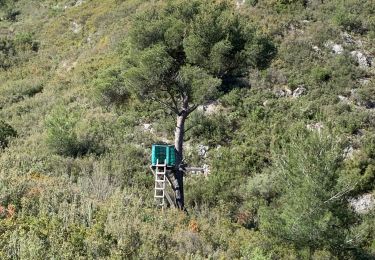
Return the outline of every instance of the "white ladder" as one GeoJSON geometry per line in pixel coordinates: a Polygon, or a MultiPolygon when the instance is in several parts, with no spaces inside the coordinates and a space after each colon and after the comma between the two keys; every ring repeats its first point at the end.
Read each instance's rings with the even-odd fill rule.
{"type": "Polygon", "coordinates": [[[166,178],[167,166],[165,161],[164,164],[159,164],[158,160],[157,162],[155,170],[155,187],[154,198],[157,205],[163,208],[164,208],[165,204],[165,200],[166,190],[165,192],[166,184],[166,178]]]}

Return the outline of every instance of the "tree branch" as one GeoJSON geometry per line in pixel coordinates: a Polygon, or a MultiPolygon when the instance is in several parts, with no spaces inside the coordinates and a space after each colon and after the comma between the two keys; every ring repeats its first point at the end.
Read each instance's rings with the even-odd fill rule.
{"type": "Polygon", "coordinates": [[[174,111],[177,115],[179,113],[178,109],[178,105],[176,100],[174,96],[171,92],[170,89],[167,89],[166,91],[170,97],[174,105],[174,111]]]}
{"type": "Polygon", "coordinates": [[[178,110],[166,103],[158,99],[151,97],[151,100],[156,102],[168,109],[169,109],[174,113],[178,114],[178,110]]]}
{"type": "Polygon", "coordinates": [[[200,124],[196,124],[194,125],[193,125],[188,128],[183,132],[186,133],[190,130],[197,126],[198,125],[200,124]]]}
{"type": "Polygon", "coordinates": [[[344,190],[337,193],[333,196],[327,200],[325,201],[324,202],[324,203],[328,203],[329,201],[337,199],[348,193],[354,189],[358,183],[357,181],[352,187],[349,186],[344,190]]]}
{"type": "Polygon", "coordinates": [[[194,105],[188,108],[188,112],[189,114],[196,110],[199,106],[198,104],[192,104],[194,105]]]}

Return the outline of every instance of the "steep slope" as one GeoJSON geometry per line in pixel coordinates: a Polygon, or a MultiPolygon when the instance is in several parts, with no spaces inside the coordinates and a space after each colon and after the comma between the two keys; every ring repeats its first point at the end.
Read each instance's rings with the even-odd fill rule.
{"type": "Polygon", "coordinates": [[[250,70],[246,80],[248,87],[239,87],[234,83],[223,91],[223,97],[197,110],[189,119],[186,147],[186,158],[190,165],[209,165],[209,176],[186,177],[186,196],[189,215],[173,210],[159,211],[153,207],[153,179],[148,169],[151,143],[162,140],[167,141],[173,136],[174,120],[156,104],[140,102],[130,97],[114,96],[121,101],[119,106],[110,105],[100,91],[105,86],[121,86],[127,28],[133,14],[152,4],[142,0],[69,1],[2,0],[0,4],[0,120],[0,138],[6,135],[7,147],[0,151],[0,258],[42,259],[56,257],[71,259],[177,258],[314,259],[371,259],[375,253],[374,231],[375,128],[375,85],[374,72],[375,5],[370,1],[283,1],[279,0],[245,1],[238,4],[238,9],[260,33],[269,35],[277,47],[277,55],[270,66],[261,70],[250,70]],[[356,212],[350,204],[360,202],[366,197],[365,210],[356,212]],[[8,125],[17,132],[17,137],[9,130],[8,125]]]}

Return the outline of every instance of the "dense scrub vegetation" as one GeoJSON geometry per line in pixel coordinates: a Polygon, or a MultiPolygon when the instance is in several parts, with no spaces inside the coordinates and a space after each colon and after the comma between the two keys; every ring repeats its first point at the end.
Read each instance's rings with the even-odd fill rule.
{"type": "MultiPolygon", "coordinates": [[[[210,1],[207,9],[201,11],[201,22],[192,25],[198,33],[211,33],[221,43],[214,46],[202,44],[198,35],[191,34],[187,39],[174,38],[182,28],[175,10],[163,14],[172,14],[167,28],[155,23],[155,28],[134,27],[134,21],[169,1],[117,0],[93,1],[53,0],[0,0],[0,259],[161,259],[166,258],[221,259],[373,259],[375,255],[375,209],[358,210],[354,203],[365,197],[374,198],[375,174],[375,86],[374,73],[375,7],[372,1],[357,0],[343,1],[322,1],[250,0],[229,3],[249,30],[250,44],[248,60],[232,51],[231,46],[238,44],[237,38],[224,39],[223,30],[231,23],[208,21],[221,1],[210,1]],[[175,120],[157,101],[135,98],[133,85],[129,85],[129,78],[142,60],[149,45],[139,46],[148,39],[161,41],[169,54],[187,55],[189,62],[226,82],[218,87],[219,95],[194,111],[186,121],[185,158],[193,166],[209,165],[208,176],[190,176],[185,178],[185,195],[188,214],[173,209],[159,210],[153,206],[153,177],[148,168],[151,143],[161,141],[172,142],[175,120]],[[147,35],[147,31],[161,33],[138,42],[129,42],[133,35],[147,35]],[[240,71],[231,71],[232,65],[241,61],[240,71]],[[210,22],[217,31],[217,35],[206,25],[210,22]]],[[[169,7],[184,6],[202,1],[176,0],[169,7]]]]}

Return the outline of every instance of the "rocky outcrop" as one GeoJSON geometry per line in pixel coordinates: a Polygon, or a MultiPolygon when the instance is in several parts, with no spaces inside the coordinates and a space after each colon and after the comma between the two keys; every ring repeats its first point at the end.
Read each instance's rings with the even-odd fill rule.
{"type": "Polygon", "coordinates": [[[363,68],[367,68],[371,67],[372,63],[372,58],[368,56],[366,56],[363,52],[359,51],[352,51],[351,54],[353,57],[357,62],[359,66],[363,68]]]}
{"type": "Polygon", "coordinates": [[[293,97],[296,98],[297,98],[303,95],[307,92],[306,88],[305,88],[302,86],[301,86],[297,88],[293,91],[293,97]]]}
{"type": "Polygon", "coordinates": [[[350,206],[351,206],[356,213],[361,214],[365,214],[369,212],[374,209],[375,209],[375,199],[373,194],[364,194],[355,198],[351,198],[349,201],[350,206]]]}
{"type": "Polygon", "coordinates": [[[211,115],[216,114],[224,107],[217,101],[213,101],[208,103],[207,103],[203,105],[198,106],[197,110],[201,112],[206,115],[211,115]]]}
{"type": "Polygon", "coordinates": [[[344,49],[342,45],[334,43],[333,41],[328,41],[323,45],[327,48],[330,49],[333,53],[338,54],[342,54],[344,51],[344,49]]]}
{"type": "Polygon", "coordinates": [[[279,98],[288,97],[298,98],[299,97],[305,94],[306,94],[307,90],[305,87],[301,86],[297,87],[294,91],[290,90],[287,86],[283,86],[285,87],[279,89],[275,89],[274,92],[275,96],[279,98]]]}
{"type": "Polygon", "coordinates": [[[209,149],[209,147],[202,144],[199,144],[198,147],[198,155],[203,159],[207,157],[207,153],[209,149]]]}
{"type": "Polygon", "coordinates": [[[306,127],[308,130],[313,131],[321,132],[321,131],[324,127],[323,123],[319,122],[315,123],[307,124],[306,127]]]}

